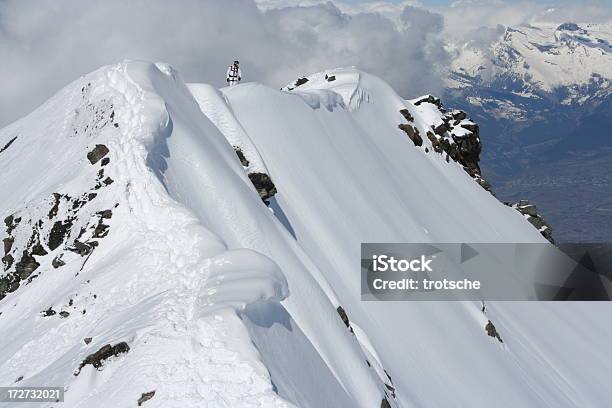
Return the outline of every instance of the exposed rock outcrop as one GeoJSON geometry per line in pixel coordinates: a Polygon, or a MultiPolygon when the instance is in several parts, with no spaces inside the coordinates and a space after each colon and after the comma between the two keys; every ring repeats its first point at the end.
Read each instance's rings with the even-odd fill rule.
{"type": "Polygon", "coordinates": [[[41,311],[41,316],[44,317],[48,317],[56,315],[57,313],[56,311],[51,308],[53,307],[49,307],[47,310],[41,311]]]}
{"type": "MultiPolygon", "coordinates": [[[[394,400],[396,397],[396,390],[394,386],[391,378],[385,369],[381,367],[385,374],[387,378],[380,378],[385,388],[386,388],[385,393],[386,397],[383,399],[383,403],[386,401],[388,405],[387,397],[391,396],[394,400]]],[[[355,332],[352,326],[348,315],[345,310],[342,306],[338,306],[336,310],[339,316],[345,325],[354,336],[355,332]]],[[[366,359],[367,366],[372,367],[372,363],[366,359]]]]}
{"type": "Polygon", "coordinates": [[[153,398],[156,392],[154,389],[153,391],[142,393],[141,397],[137,400],[138,406],[142,406],[143,403],[153,398]]]}
{"type": "Polygon", "coordinates": [[[503,341],[501,337],[493,323],[489,320],[485,328],[486,331],[489,336],[495,338],[501,343],[503,343],[503,341]]]}
{"type": "Polygon", "coordinates": [[[255,187],[259,195],[263,201],[267,204],[268,202],[277,192],[276,188],[268,174],[262,173],[251,173],[247,175],[255,187]]]}
{"type": "Polygon", "coordinates": [[[289,91],[291,91],[300,86],[308,82],[309,80],[309,79],[305,77],[300,77],[302,78],[298,78],[293,84],[293,86],[288,86],[286,89],[289,91]]]}
{"type": "Polygon", "coordinates": [[[109,149],[104,145],[100,144],[97,144],[94,149],[87,154],[87,158],[93,166],[95,164],[103,158],[109,153],[109,149]]]}
{"type": "MultiPolygon", "coordinates": [[[[446,111],[440,99],[430,95],[426,95],[411,101],[417,110],[423,113],[423,117],[431,118],[431,122],[426,135],[436,153],[444,154],[447,162],[454,161],[462,165],[465,171],[480,185],[486,190],[491,192],[491,186],[482,175],[479,163],[482,146],[478,125],[470,120],[465,112],[458,110],[446,111]]],[[[416,146],[422,146],[423,142],[415,126],[403,124],[399,127],[407,133],[416,146]]],[[[399,111],[410,124],[414,121],[413,115],[406,108],[399,111]]],[[[425,152],[429,152],[428,147],[425,152]]]]}
{"type": "Polygon", "coordinates": [[[548,222],[544,219],[542,215],[538,213],[537,208],[534,204],[532,204],[527,200],[520,200],[519,202],[511,205],[507,203],[505,203],[518,211],[525,216],[526,219],[549,241],[554,244],[555,242],[552,235],[552,228],[548,222]]]}
{"type": "Polygon", "coordinates": [[[414,101],[413,102],[414,105],[418,106],[425,102],[430,103],[436,106],[440,109],[443,109],[443,107],[440,99],[432,95],[424,95],[414,101]]]}
{"type": "Polygon", "coordinates": [[[409,123],[405,124],[399,124],[398,126],[401,130],[405,132],[414,144],[415,146],[419,147],[423,145],[423,140],[416,126],[414,126],[414,118],[407,109],[403,109],[399,111],[409,123]]]}
{"type": "Polygon", "coordinates": [[[38,276],[41,265],[45,264],[57,269],[67,264],[63,256],[67,250],[88,257],[99,244],[99,240],[107,237],[110,227],[108,221],[113,215],[111,208],[92,213],[85,208],[99,195],[93,190],[99,190],[113,183],[109,176],[104,179],[104,166],[109,163],[107,155],[109,151],[104,145],[97,145],[87,156],[90,163],[100,165],[95,187],[79,196],[73,196],[56,192],[46,199],[32,203],[4,219],[7,237],[2,240],[4,253],[2,260],[4,274],[0,276],[0,299],[17,290],[23,282],[28,283],[38,276]],[[52,254],[53,258],[46,256],[61,248],[61,252],[52,254]],[[80,228],[75,231],[77,224],[80,228]]]}
{"type": "Polygon", "coordinates": [[[103,365],[105,360],[109,359],[111,357],[120,355],[129,352],[130,348],[126,342],[120,342],[113,346],[109,344],[105,345],[96,352],[87,356],[81,363],[78,368],[74,374],[75,376],[79,375],[83,367],[87,365],[91,365],[97,369],[101,368],[103,365]]]}
{"type": "Polygon", "coordinates": [[[337,308],[337,312],[342,320],[346,326],[346,327],[350,329],[350,322],[346,313],[343,307],[342,306],[338,306],[337,308]]]}
{"type": "Polygon", "coordinates": [[[0,149],[0,153],[1,153],[8,149],[13,143],[17,138],[17,136],[16,136],[10,140],[1,148],[0,149]]]}
{"type": "MultiPolygon", "coordinates": [[[[470,120],[466,112],[459,110],[446,110],[439,98],[430,95],[426,95],[411,101],[411,102],[424,116],[431,119],[430,130],[426,134],[435,153],[444,154],[447,162],[453,160],[463,166],[464,171],[468,174],[481,186],[486,190],[492,193],[491,186],[482,174],[479,164],[482,147],[478,125],[470,120]]],[[[510,205],[525,216],[528,221],[548,240],[553,244],[552,228],[538,212],[536,206],[522,199],[519,203],[510,205]]],[[[421,146],[422,142],[418,140],[418,130],[410,124],[401,124],[400,128],[407,133],[416,146],[421,146]]],[[[402,109],[400,112],[408,122],[412,123],[415,119],[408,109],[402,109]]],[[[428,153],[430,149],[426,148],[424,152],[428,153]]]]}
{"type": "Polygon", "coordinates": [[[248,167],[250,164],[249,160],[246,158],[242,150],[239,146],[233,146],[233,148],[241,163],[243,167],[248,168],[248,167]]]}
{"type": "Polygon", "coordinates": [[[417,128],[409,124],[401,124],[397,126],[405,132],[414,144],[416,146],[422,146],[423,142],[423,140],[417,128]]]}

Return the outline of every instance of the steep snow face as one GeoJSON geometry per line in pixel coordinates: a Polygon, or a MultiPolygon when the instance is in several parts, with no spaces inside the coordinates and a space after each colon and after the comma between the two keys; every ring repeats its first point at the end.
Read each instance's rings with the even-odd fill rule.
{"type": "Polygon", "coordinates": [[[207,84],[189,84],[188,88],[195,98],[201,110],[206,116],[222,133],[233,147],[240,148],[248,162],[247,171],[254,172],[269,173],[265,166],[255,147],[242,127],[232,114],[231,109],[226,102],[222,93],[217,89],[207,84]]]}
{"type": "MultiPolygon", "coordinates": [[[[287,227],[330,282],[369,361],[392,377],[397,403],[402,406],[485,406],[493,401],[500,406],[582,405],[599,404],[611,396],[598,379],[595,385],[572,373],[586,363],[580,359],[566,356],[590,354],[589,363],[601,374],[609,367],[609,362],[599,363],[596,356],[606,352],[603,342],[590,339],[576,343],[563,341],[565,335],[573,338],[574,326],[583,324],[583,306],[544,304],[515,305],[491,303],[484,314],[479,303],[384,303],[359,301],[359,243],[364,242],[476,241],[505,242],[542,242],[537,231],[478,185],[460,165],[434,150],[427,135],[437,115],[400,98],[380,79],[354,69],[336,69],[299,79],[285,88],[289,93],[276,91],[257,84],[246,84],[224,90],[234,113],[256,146],[279,190],[275,198],[287,227]],[[408,121],[403,109],[409,110],[413,127],[424,137],[419,147],[398,125],[408,121]],[[486,335],[489,320],[495,323],[504,343],[486,335]],[[343,102],[330,107],[324,102],[337,87],[343,102]],[[543,347],[552,332],[559,334],[553,348],[543,347]],[[531,326],[529,311],[533,312],[540,327],[531,326]],[[547,319],[547,315],[564,317],[564,323],[547,319]],[[318,98],[324,99],[321,104],[311,102],[318,98]]],[[[608,307],[589,307],[589,312],[605,319],[608,307]]]]}
{"type": "Polygon", "coordinates": [[[133,406],[138,401],[152,407],[259,407],[491,406],[599,406],[612,397],[603,380],[612,367],[606,356],[611,329],[606,305],[499,304],[449,303],[360,302],[360,242],[544,242],[544,238],[516,210],[503,205],[471,178],[461,163],[434,145],[439,137],[465,137],[460,127],[433,133],[444,115],[434,102],[404,101],[382,80],[354,69],[339,69],[313,75],[292,90],[279,91],[252,82],[219,91],[204,84],[185,85],[175,71],[166,64],[131,62],[105,67],[76,81],[27,117],[0,131],[0,213],[7,218],[0,234],[4,247],[0,288],[0,385],[65,385],[67,407],[133,406]],[[267,208],[250,180],[251,170],[269,174],[278,191],[267,208]],[[247,166],[235,155],[238,148],[250,162],[247,166]]]}

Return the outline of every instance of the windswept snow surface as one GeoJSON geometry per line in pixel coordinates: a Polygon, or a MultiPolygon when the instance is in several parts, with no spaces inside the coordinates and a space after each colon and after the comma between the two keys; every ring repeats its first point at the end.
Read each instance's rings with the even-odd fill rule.
{"type": "Polygon", "coordinates": [[[486,314],[473,302],[360,302],[360,242],[545,242],[541,236],[518,212],[502,204],[470,178],[461,166],[433,152],[427,138],[419,148],[397,127],[406,121],[399,111],[407,108],[424,136],[431,120],[379,79],[350,67],[317,74],[292,91],[281,91],[250,82],[219,91],[205,84],[185,85],[168,64],[127,62],[105,67],[74,82],[27,117],[0,131],[0,148],[17,137],[0,155],[0,216],[14,215],[0,234],[14,260],[0,278],[13,274],[18,266],[25,275],[0,301],[0,386],[63,385],[66,389],[66,407],[134,407],[142,394],[156,390],[146,407],[380,407],[384,397],[392,407],[505,406],[604,407],[612,398],[606,379],[612,370],[607,341],[611,336],[610,309],[606,304],[488,303],[486,314]],[[262,203],[231,145],[240,147],[255,170],[269,173],[278,190],[269,209],[262,203]],[[130,351],[107,358],[99,369],[87,364],[75,375],[82,361],[105,344],[127,343],[130,351]],[[104,160],[91,163],[87,156],[98,144],[108,147],[104,160]],[[504,342],[488,336],[485,327],[492,320],[504,342]],[[335,309],[342,305],[352,327],[348,329],[335,309]],[[69,231],[56,242],[62,221],[69,220],[69,231]],[[22,270],[33,260],[39,265],[28,275],[22,270]]]}

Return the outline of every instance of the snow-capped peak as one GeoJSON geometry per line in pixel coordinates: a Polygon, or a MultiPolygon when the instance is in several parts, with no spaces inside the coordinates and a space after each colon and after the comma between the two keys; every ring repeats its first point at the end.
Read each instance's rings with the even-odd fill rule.
{"type": "Polygon", "coordinates": [[[545,23],[536,23],[507,28],[499,41],[494,43],[489,49],[476,48],[469,45],[459,48],[452,65],[451,87],[467,86],[468,81],[488,82],[506,80],[510,83],[515,82],[514,87],[520,90],[521,85],[526,92],[541,93],[550,93],[559,87],[584,86],[594,82],[609,94],[610,90],[609,82],[612,78],[612,26],[608,24],[585,24],[580,26],[574,23],[555,24],[545,23]]]}

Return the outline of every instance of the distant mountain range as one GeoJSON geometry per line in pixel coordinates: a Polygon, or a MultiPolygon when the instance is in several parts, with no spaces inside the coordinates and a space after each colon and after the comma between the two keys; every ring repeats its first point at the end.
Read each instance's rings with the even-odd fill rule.
{"type": "Polygon", "coordinates": [[[568,22],[561,24],[539,24],[505,28],[500,40],[487,47],[474,43],[449,46],[453,60],[447,76],[447,101],[467,111],[481,125],[484,148],[482,158],[483,173],[493,185],[493,189],[502,200],[514,201],[524,196],[535,199],[543,213],[556,229],[554,236],[563,241],[604,241],[612,238],[612,24],[577,24],[568,22]]]}

